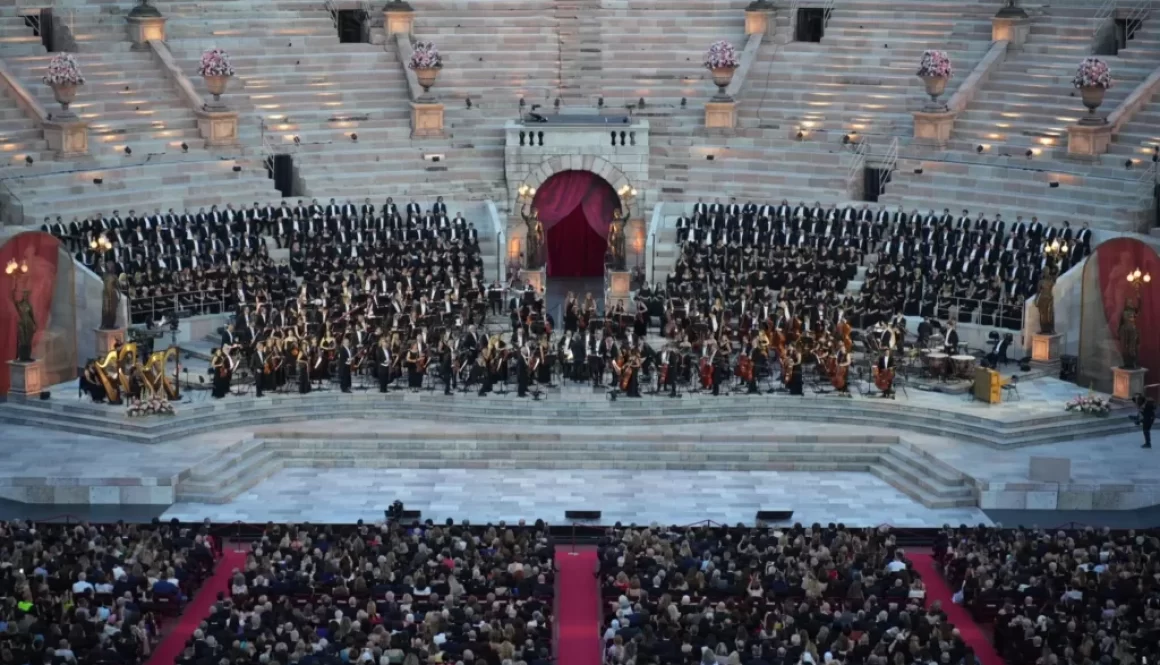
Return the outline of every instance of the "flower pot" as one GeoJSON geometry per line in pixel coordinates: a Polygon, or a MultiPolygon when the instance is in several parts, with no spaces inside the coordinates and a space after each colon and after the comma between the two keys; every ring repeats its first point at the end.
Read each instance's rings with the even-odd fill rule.
{"type": "Polygon", "coordinates": [[[438,68],[415,68],[415,72],[418,82],[423,88],[425,96],[429,92],[429,88],[435,84],[438,72],[438,68]]]}
{"type": "Polygon", "coordinates": [[[69,106],[75,99],[77,91],[77,85],[73,83],[58,83],[51,86],[54,94],[54,98],[61,106],[63,111],[62,116],[69,116],[73,115],[69,110],[69,106]]]}
{"type": "Polygon", "coordinates": [[[214,102],[220,102],[220,95],[224,93],[228,85],[229,76],[215,76],[207,75],[202,77],[205,81],[207,89],[213,96],[214,102]]]}
{"type": "Polygon", "coordinates": [[[930,95],[930,100],[927,105],[927,110],[945,110],[945,104],[941,104],[937,98],[945,92],[947,81],[947,77],[937,76],[920,76],[924,83],[926,94],[930,95]]]}
{"type": "Polygon", "coordinates": [[[1097,86],[1082,86],[1080,90],[1083,105],[1089,110],[1089,115],[1081,119],[1081,124],[1105,124],[1107,119],[1096,116],[1096,111],[1102,104],[1106,91],[1105,87],[1097,86]]]}
{"type": "Polygon", "coordinates": [[[720,96],[726,96],[726,89],[730,84],[734,76],[735,71],[735,67],[720,67],[711,69],[713,83],[718,86],[720,96]]]}

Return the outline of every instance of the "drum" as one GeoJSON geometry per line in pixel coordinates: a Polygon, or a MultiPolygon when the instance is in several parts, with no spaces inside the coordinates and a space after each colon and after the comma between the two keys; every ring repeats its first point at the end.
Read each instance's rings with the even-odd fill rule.
{"type": "Polygon", "coordinates": [[[946,364],[948,360],[948,354],[940,352],[931,352],[925,356],[927,374],[934,376],[940,376],[945,372],[946,364]]]}
{"type": "Polygon", "coordinates": [[[955,376],[960,379],[965,379],[969,380],[973,378],[975,369],[976,357],[969,355],[953,355],[950,359],[953,364],[953,371],[955,376]]]}

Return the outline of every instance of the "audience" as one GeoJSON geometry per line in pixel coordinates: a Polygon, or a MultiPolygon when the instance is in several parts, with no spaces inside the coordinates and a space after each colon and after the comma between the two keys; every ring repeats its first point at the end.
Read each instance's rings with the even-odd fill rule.
{"type": "Polygon", "coordinates": [[[963,602],[981,622],[993,621],[995,647],[1008,662],[1041,665],[1125,665],[1155,663],[1160,657],[1160,539],[1153,533],[1128,531],[1113,533],[1106,529],[1055,531],[974,527],[946,530],[934,554],[943,561],[946,579],[961,592],[963,602]]]}
{"type": "Polygon", "coordinates": [[[553,575],[545,526],[492,527],[438,526],[429,523],[406,528],[394,524],[345,528],[270,525],[247,558],[245,569],[236,571],[229,598],[223,596],[188,644],[179,664],[279,662],[415,664],[422,663],[523,663],[549,665],[551,659],[553,575]]]}
{"type": "Polygon", "coordinates": [[[51,525],[0,521],[0,663],[110,663],[132,665],[145,661],[159,637],[157,613],[176,612],[184,598],[192,593],[213,570],[214,557],[205,535],[155,521],[152,525],[51,525]]]}

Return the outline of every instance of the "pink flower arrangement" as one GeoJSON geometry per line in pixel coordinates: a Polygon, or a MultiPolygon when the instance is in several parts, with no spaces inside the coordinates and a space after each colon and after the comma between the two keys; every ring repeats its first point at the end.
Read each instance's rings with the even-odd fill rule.
{"type": "Polygon", "coordinates": [[[43,79],[44,83],[51,85],[83,85],[85,80],[73,54],[66,52],[60,52],[53,56],[48,66],[47,72],[43,79]]]}
{"type": "Polygon", "coordinates": [[[1095,87],[1107,89],[1112,87],[1113,81],[1108,64],[1097,57],[1087,57],[1079,65],[1073,80],[1073,86],[1076,88],[1095,87]]]}
{"type": "Polygon", "coordinates": [[[151,397],[143,399],[134,399],[129,401],[127,408],[127,417],[143,417],[155,415],[176,415],[176,411],[171,402],[165,399],[156,397],[151,397]]]}
{"type": "Polygon", "coordinates": [[[951,78],[953,74],[951,60],[945,51],[937,50],[926,50],[923,54],[917,76],[922,77],[951,78]]]}
{"type": "Polygon", "coordinates": [[[408,68],[413,70],[418,69],[440,69],[443,65],[441,55],[433,43],[429,41],[419,41],[414,44],[412,53],[408,63],[408,68]]]}
{"type": "Polygon", "coordinates": [[[1109,400],[1094,394],[1078,395],[1070,400],[1065,407],[1065,411],[1076,411],[1083,413],[1100,416],[1105,416],[1109,414],[1111,410],[1111,405],[1109,400]]]}
{"type": "Polygon", "coordinates": [[[205,51],[202,55],[198,70],[199,75],[206,77],[215,77],[222,76],[229,77],[234,76],[235,72],[230,62],[229,54],[223,49],[215,48],[205,51]]]}
{"type": "Polygon", "coordinates": [[[712,44],[706,53],[704,59],[704,67],[708,69],[737,68],[740,64],[736,49],[729,41],[721,40],[712,44]]]}

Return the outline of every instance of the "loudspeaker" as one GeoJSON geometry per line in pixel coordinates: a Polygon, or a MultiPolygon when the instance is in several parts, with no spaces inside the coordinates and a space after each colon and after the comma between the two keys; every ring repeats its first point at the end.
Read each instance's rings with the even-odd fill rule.
{"type": "Polygon", "coordinates": [[[794,511],[790,510],[761,510],[756,513],[756,520],[769,522],[788,521],[792,518],[794,511]]]}
{"type": "Polygon", "coordinates": [[[602,513],[598,510],[565,510],[565,519],[580,520],[600,520],[602,513]]]}
{"type": "Polygon", "coordinates": [[[273,159],[273,169],[272,176],[274,180],[275,188],[281,192],[282,196],[287,198],[294,196],[293,187],[293,159],[292,155],[286,154],[276,154],[273,159]]]}
{"type": "Polygon", "coordinates": [[[403,520],[416,520],[420,519],[421,515],[421,510],[406,509],[402,511],[401,518],[403,520]]]}
{"type": "Polygon", "coordinates": [[[51,399],[50,398],[50,391],[41,391],[39,394],[39,399],[43,401],[51,399]]]}

